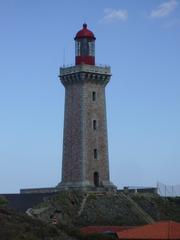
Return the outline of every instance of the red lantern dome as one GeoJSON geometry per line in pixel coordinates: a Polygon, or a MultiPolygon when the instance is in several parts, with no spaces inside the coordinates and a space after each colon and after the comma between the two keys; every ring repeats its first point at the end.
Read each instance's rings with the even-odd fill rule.
{"type": "Polygon", "coordinates": [[[79,32],[78,31],[74,39],[77,40],[75,39],[85,38],[94,39],[95,41],[95,38],[93,32],[88,29],[87,28],[87,24],[85,23],[84,22],[83,27],[79,32]]]}
{"type": "Polygon", "coordinates": [[[78,31],[74,39],[75,41],[76,57],[75,61],[76,65],[85,64],[91,65],[95,65],[95,39],[96,39],[93,33],[93,32],[88,29],[87,28],[87,24],[85,23],[84,22],[83,27],[79,32],[78,31]]]}

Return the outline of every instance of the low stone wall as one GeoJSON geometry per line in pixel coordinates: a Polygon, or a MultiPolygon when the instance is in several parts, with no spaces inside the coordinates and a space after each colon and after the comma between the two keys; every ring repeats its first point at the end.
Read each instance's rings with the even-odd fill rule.
{"type": "Polygon", "coordinates": [[[35,193],[33,194],[42,193],[54,193],[58,191],[58,189],[56,188],[30,188],[28,189],[20,189],[20,194],[28,194],[33,193],[31,194],[35,193]]]}
{"type": "Polygon", "coordinates": [[[153,193],[157,194],[158,193],[158,189],[155,187],[151,187],[137,188],[133,187],[135,188],[124,187],[124,188],[123,190],[119,190],[119,192],[130,193],[153,193]]]}

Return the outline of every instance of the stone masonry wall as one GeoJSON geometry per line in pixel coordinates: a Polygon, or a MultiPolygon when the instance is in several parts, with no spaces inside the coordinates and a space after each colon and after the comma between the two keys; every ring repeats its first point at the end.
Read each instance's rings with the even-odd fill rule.
{"type": "MultiPolygon", "coordinates": [[[[65,103],[64,126],[63,158],[62,175],[62,180],[60,187],[66,186],[67,187],[95,187],[94,176],[96,172],[99,176],[99,187],[108,187],[112,185],[109,180],[109,167],[108,152],[107,129],[106,114],[105,91],[105,87],[111,76],[105,72],[103,75],[102,73],[76,72],[72,73],[67,71],[68,72],[61,76],[61,80],[65,88],[65,103]],[[96,129],[94,129],[93,124],[94,119],[96,122],[96,129]],[[97,152],[97,159],[94,155],[95,148],[97,152]],[[93,91],[95,94],[95,99],[93,99],[93,91]]],[[[77,70],[75,66],[73,70],[77,70]]],[[[96,66],[95,69],[99,70],[96,66]]]]}
{"type": "Polygon", "coordinates": [[[99,172],[100,183],[104,181],[109,181],[109,177],[108,154],[107,134],[106,117],[105,94],[105,86],[101,84],[97,84],[92,82],[87,82],[89,83],[84,84],[83,91],[83,122],[84,152],[85,174],[86,180],[89,180],[93,185],[94,179],[94,172],[99,172]],[[96,97],[95,101],[92,100],[92,92],[96,92],[96,97]],[[93,120],[96,120],[97,126],[95,130],[93,128],[93,120]],[[97,159],[94,159],[94,149],[97,149],[97,159]]]}
{"type": "Polygon", "coordinates": [[[82,98],[81,100],[82,92],[82,85],[80,84],[71,84],[66,87],[65,98],[65,104],[64,127],[64,132],[63,155],[63,160],[62,181],[65,182],[75,182],[82,181],[82,116],[82,98]]]}

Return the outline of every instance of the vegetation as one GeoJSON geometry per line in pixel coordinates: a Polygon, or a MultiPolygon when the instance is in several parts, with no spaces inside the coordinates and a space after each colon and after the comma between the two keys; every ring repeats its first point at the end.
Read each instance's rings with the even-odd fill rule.
{"type": "Polygon", "coordinates": [[[143,194],[137,193],[139,194],[132,194],[130,195],[133,200],[156,221],[163,220],[173,220],[179,222],[180,222],[180,197],[173,197],[175,198],[169,197],[160,197],[159,195],[155,194],[143,194]]]}
{"type": "MultiPolygon", "coordinates": [[[[81,192],[62,192],[48,200],[48,205],[45,201],[44,206],[48,206],[39,216],[40,219],[47,222],[51,221],[49,217],[55,215],[59,222],[65,225],[78,228],[82,226],[93,225],[129,225],[129,226],[146,224],[147,223],[142,215],[138,212],[136,208],[130,200],[125,195],[121,193],[113,194],[98,194],[90,193],[86,194],[81,192]],[[87,198],[86,199],[83,209],[82,208],[83,199],[87,198]]],[[[136,193],[127,195],[146,213],[150,216],[156,221],[163,220],[168,220],[168,219],[180,222],[180,198],[163,198],[155,194],[147,194],[136,193]]],[[[41,204],[42,210],[43,206],[41,204]]]]}
{"type": "Polygon", "coordinates": [[[155,221],[164,220],[169,220],[180,221],[180,197],[176,198],[163,198],[155,194],[143,194],[137,193],[125,195],[121,193],[113,194],[108,193],[106,194],[95,194],[91,193],[87,194],[80,192],[62,192],[54,196],[46,200],[46,201],[33,209],[34,218],[29,217],[25,214],[19,214],[12,210],[8,210],[6,206],[7,202],[5,198],[0,197],[0,239],[7,240],[64,240],[113,240],[117,238],[112,235],[97,234],[85,235],[78,230],[81,226],[94,225],[137,225],[146,224],[140,214],[135,211],[135,205],[137,205],[145,212],[152,217],[155,221]],[[53,216],[57,218],[57,226],[52,225],[53,216]],[[137,204],[133,205],[133,200],[137,204]],[[128,200],[130,196],[132,200],[128,200]]]}
{"type": "Polygon", "coordinates": [[[4,197],[0,196],[0,206],[4,206],[7,205],[8,202],[4,197]]]}
{"type": "Polygon", "coordinates": [[[46,224],[38,220],[34,219],[31,218],[24,214],[19,214],[11,210],[7,210],[6,208],[0,208],[0,239],[7,240],[57,240],[61,239],[66,240],[76,239],[70,237],[65,233],[57,228],[55,226],[46,224]]]}
{"type": "Polygon", "coordinates": [[[28,217],[26,214],[20,214],[14,211],[4,208],[0,208],[0,239],[7,240],[63,240],[106,240],[106,239],[110,240],[114,240],[117,239],[113,236],[108,236],[105,234],[97,234],[85,235],[81,233],[76,228],[70,227],[60,224],[57,225],[57,226],[50,224],[45,223],[39,220],[28,217]]]}

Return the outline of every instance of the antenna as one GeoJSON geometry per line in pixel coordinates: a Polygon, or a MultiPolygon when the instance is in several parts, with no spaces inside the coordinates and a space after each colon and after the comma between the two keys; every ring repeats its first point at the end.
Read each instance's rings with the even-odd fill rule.
{"type": "Polygon", "coordinates": [[[63,50],[63,66],[65,66],[65,59],[66,61],[65,56],[65,47],[63,50]]]}

